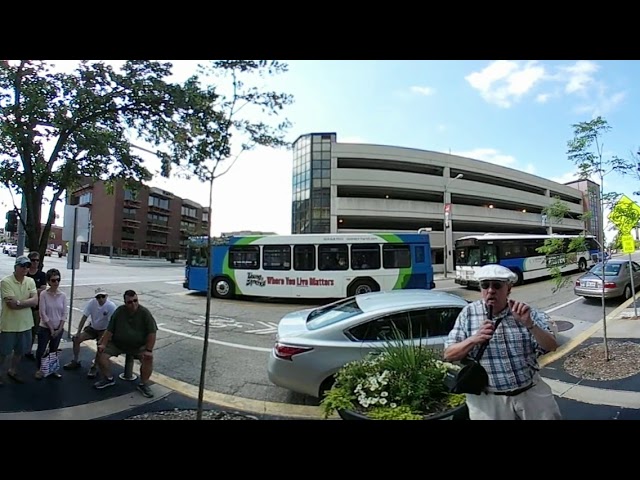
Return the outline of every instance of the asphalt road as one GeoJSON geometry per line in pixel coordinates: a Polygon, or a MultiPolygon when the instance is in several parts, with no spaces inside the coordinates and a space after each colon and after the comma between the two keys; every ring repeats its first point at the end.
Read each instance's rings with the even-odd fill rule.
{"type": "MultiPolygon", "coordinates": [[[[75,275],[74,292],[73,333],[77,329],[83,305],[92,297],[96,286],[104,286],[116,304],[121,304],[124,291],[131,288],[137,292],[141,303],[151,309],[159,326],[155,370],[167,376],[195,385],[199,382],[206,303],[206,295],[187,292],[182,286],[184,267],[169,264],[160,266],[117,266],[95,262],[81,264],[75,275]]],[[[316,405],[318,400],[289,392],[271,384],[267,378],[266,365],[279,320],[286,313],[322,303],[298,301],[292,303],[259,299],[241,300],[213,300],[211,306],[211,333],[207,364],[206,389],[221,393],[257,400],[287,403],[316,405]]],[[[581,330],[602,319],[601,302],[585,300],[574,295],[571,286],[554,292],[552,281],[533,282],[514,288],[511,297],[523,300],[549,313],[565,330],[565,334],[581,330]]],[[[66,270],[66,258],[45,257],[45,268],[59,268],[62,274],[62,290],[70,294],[71,270],[66,270]]],[[[480,298],[480,292],[456,285],[451,279],[437,281],[437,287],[470,300],[480,298]]],[[[0,275],[12,273],[14,259],[0,253],[0,275]]],[[[608,314],[623,301],[611,299],[605,303],[608,314]]],[[[575,280],[577,274],[568,277],[575,280]]]]}

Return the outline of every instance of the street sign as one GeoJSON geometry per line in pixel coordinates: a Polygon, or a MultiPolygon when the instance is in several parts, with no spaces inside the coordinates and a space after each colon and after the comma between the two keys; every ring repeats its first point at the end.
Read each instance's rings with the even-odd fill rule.
{"type": "Polygon", "coordinates": [[[608,217],[611,222],[616,226],[622,235],[629,234],[633,228],[635,228],[640,220],[640,206],[628,197],[623,195],[613,208],[608,217]]]}
{"type": "Polygon", "coordinates": [[[634,253],[636,249],[635,246],[635,241],[632,235],[630,234],[626,234],[622,236],[621,240],[623,249],[623,253],[634,253]]]}
{"type": "Polygon", "coordinates": [[[76,242],[87,242],[89,238],[89,215],[90,209],[86,207],[80,207],[73,205],[65,205],[64,220],[62,238],[65,241],[76,242]],[[75,227],[76,231],[76,239],[73,239],[74,225],[74,218],[76,219],[77,223],[75,227]]]}

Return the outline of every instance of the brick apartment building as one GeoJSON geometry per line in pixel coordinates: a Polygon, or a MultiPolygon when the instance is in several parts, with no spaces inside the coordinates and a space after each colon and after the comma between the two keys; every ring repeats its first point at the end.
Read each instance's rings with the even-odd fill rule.
{"type": "MultiPolygon", "coordinates": [[[[170,258],[185,258],[188,236],[207,234],[210,230],[208,208],[190,200],[178,197],[170,192],[141,184],[136,192],[126,189],[122,180],[116,183],[112,193],[108,193],[103,181],[89,181],[67,196],[67,204],[89,207],[92,226],[91,239],[91,254],[125,256],[131,255],[170,258]]],[[[81,247],[86,253],[86,243],[81,247]]]]}

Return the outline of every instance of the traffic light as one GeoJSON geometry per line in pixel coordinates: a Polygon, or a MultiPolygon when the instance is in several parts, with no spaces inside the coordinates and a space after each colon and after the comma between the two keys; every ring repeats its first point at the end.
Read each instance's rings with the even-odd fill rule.
{"type": "Polygon", "coordinates": [[[13,233],[17,232],[18,223],[16,222],[18,221],[17,212],[14,210],[6,212],[6,219],[7,221],[5,227],[5,231],[8,232],[13,233]]]}

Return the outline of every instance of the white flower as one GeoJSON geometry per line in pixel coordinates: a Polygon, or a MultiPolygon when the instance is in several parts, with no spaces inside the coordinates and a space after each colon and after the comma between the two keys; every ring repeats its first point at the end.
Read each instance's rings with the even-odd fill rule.
{"type": "Polygon", "coordinates": [[[379,402],[381,405],[385,405],[387,402],[388,401],[384,398],[383,398],[379,400],[379,402]]]}
{"type": "Polygon", "coordinates": [[[388,392],[384,391],[382,392],[381,392],[380,396],[382,397],[386,397],[388,396],[388,392]]]}
{"type": "Polygon", "coordinates": [[[397,406],[397,404],[395,403],[390,403],[391,408],[396,408],[397,406]]]}

